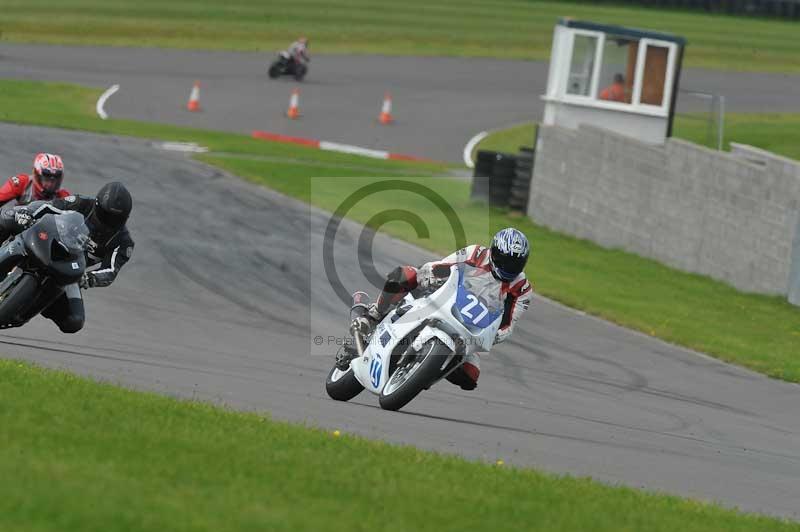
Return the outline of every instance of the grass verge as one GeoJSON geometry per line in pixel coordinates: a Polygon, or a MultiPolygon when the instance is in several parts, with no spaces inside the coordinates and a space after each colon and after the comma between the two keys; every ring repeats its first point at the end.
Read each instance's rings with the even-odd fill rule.
{"type": "MultiPolygon", "coordinates": [[[[761,113],[725,113],[724,136],[725,147],[728,151],[730,142],[735,142],[752,145],[793,159],[800,160],[800,113],[771,114],[761,113]]],[[[675,123],[675,136],[713,148],[717,148],[716,141],[709,141],[707,125],[704,120],[698,120],[693,117],[682,117],[678,116],[675,123]]]]}
{"type": "MultiPolygon", "coordinates": [[[[322,168],[334,169],[345,168],[355,171],[359,170],[374,173],[401,173],[415,175],[446,174],[450,166],[443,163],[394,161],[368,158],[340,153],[314,150],[298,145],[272,143],[252,138],[246,135],[119,119],[100,120],[95,113],[95,102],[103,91],[72,84],[14,80],[0,80],[0,121],[36,125],[169,141],[194,142],[207,147],[213,152],[246,156],[285,165],[294,162],[302,162],[322,168]]],[[[320,170],[320,175],[325,175],[326,171],[320,170]]]]}
{"type": "MultiPolygon", "coordinates": [[[[617,250],[610,250],[545,229],[525,217],[514,217],[503,211],[491,210],[490,227],[469,222],[484,219],[485,208],[469,202],[469,184],[463,181],[441,178],[432,185],[451,204],[464,222],[469,241],[486,242],[494,230],[513,224],[528,234],[534,244],[535,254],[527,270],[538,292],[573,307],[681,345],[693,348],[781,379],[800,382],[800,359],[796,353],[800,337],[800,311],[781,298],[742,293],[706,277],[680,272],[645,258],[617,250]]],[[[170,140],[197,141],[215,150],[198,158],[243,177],[333,211],[350,191],[364,183],[358,176],[389,175],[422,176],[441,175],[447,167],[371,159],[257,141],[245,136],[118,120],[102,121],[92,116],[92,107],[74,102],[90,102],[77,91],[73,98],[59,104],[60,113],[49,113],[43,103],[72,86],[23,82],[0,81],[0,102],[8,102],[0,111],[0,119],[170,140]],[[323,180],[312,198],[310,176],[340,177],[339,181],[323,180]]],[[[452,239],[446,237],[420,240],[409,226],[397,224],[381,227],[384,231],[444,255],[452,251],[452,239]]],[[[368,210],[354,210],[351,217],[366,224],[375,213],[398,206],[389,196],[373,200],[368,210]]],[[[520,145],[515,139],[513,149],[520,145]]]]}
{"type": "Polygon", "coordinates": [[[475,155],[478,150],[485,150],[512,153],[518,153],[520,146],[532,147],[534,142],[535,130],[533,123],[523,123],[492,131],[474,147],[472,154],[473,162],[475,159],[475,155]]]}
{"type": "Polygon", "coordinates": [[[217,532],[245,530],[326,530],[331,532],[384,529],[388,518],[396,530],[478,530],[617,531],[621,530],[778,532],[800,530],[800,524],[734,512],[706,503],[598,484],[588,479],[577,479],[478,463],[408,448],[272,421],[254,413],[238,413],[203,403],[181,401],[153,394],[135,392],[15,361],[0,360],[0,477],[0,529],[26,531],[207,530],[217,532]]]}
{"type": "Polygon", "coordinates": [[[136,2],[109,2],[105,0],[4,0],[0,30],[5,41],[92,45],[146,46],[267,51],[280,50],[302,33],[311,38],[314,51],[345,53],[369,53],[415,55],[446,55],[538,59],[548,59],[555,20],[563,16],[674,33],[688,38],[686,66],[755,71],[800,72],[800,43],[795,22],[632,6],[570,2],[517,0],[409,0],[398,2],[386,0],[341,0],[332,4],[313,0],[300,0],[279,6],[258,0],[232,0],[222,3],[212,0],[140,0],[136,2]],[[47,31],[42,31],[42,20],[47,20],[47,31]]]}

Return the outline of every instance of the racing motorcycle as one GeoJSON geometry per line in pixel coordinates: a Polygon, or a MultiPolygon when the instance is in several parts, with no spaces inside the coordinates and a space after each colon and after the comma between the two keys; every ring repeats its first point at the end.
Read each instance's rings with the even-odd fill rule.
{"type": "Polygon", "coordinates": [[[89,240],[89,231],[81,214],[71,211],[60,214],[47,214],[0,248],[1,263],[10,271],[0,283],[0,329],[22,326],[45,309],[66,290],[79,290],[78,284],[86,269],[85,253],[89,240]]]}
{"type": "Polygon", "coordinates": [[[288,59],[279,55],[277,59],[272,63],[268,70],[268,74],[270,78],[274,79],[284,75],[289,75],[294,77],[298,81],[302,81],[307,73],[308,67],[306,64],[293,58],[288,59]]]}
{"type": "MultiPolygon", "coordinates": [[[[504,308],[497,282],[483,270],[463,263],[451,266],[449,276],[439,288],[427,294],[409,294],[375,327],[374,332],[365,336],[358,328],[357,321],[352,321],[350,331],[354,340],[353,345],[343,347],[337,354],[337,359],[326,380],[326,390],[331,399],[347,402],[366,389],[379,396],[380,407],[389,410],[399,410],[424,390],[428,389],[462,365],[467,354],[474,352],[486,352],[490,350],[501,323],[504,308]]],[[[365,314],[367,307],[366,294],[357,291],[351,311],[352,320],[365,314]]]]}

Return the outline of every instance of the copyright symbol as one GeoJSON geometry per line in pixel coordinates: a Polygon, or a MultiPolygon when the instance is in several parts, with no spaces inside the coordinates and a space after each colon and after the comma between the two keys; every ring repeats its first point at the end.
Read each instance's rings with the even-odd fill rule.
{"type": "MultiPolygon", "coordinates": [[[[342,221],[353,208],[365,199],[375,194],[383,192],[405,192],[424,198],[445,217],[455,240],[455,249],[465,248],[467,244],[465,230],[454,208],[438,193],[432,189],[417,182],[398,179],[375,181],[354,191],[337,207],[327,224],[324,235],[322,255],[325,274],[329,283],[339,300],[349,307],[352,303],[351,291],[344,287],[337,271],[334,258],[334,243],[342,221]]],[[[389,222],[401,221],[411,226],[419,239],[430,239],[430,230],[419,214],[405,209],[392,208],[383,210],[371,216],[362,229],[358,239],[357,256],[360,270],[369,283],[379,290],[383,288],[385,277],[377,272],[373,259],[373,241],[378,230],[389,222]]]]}
{"type": "Polygon", "coordinates": [[[322,345],[324,340],[323,337],[318,335],[319,336],[315,336],[313,342],[314,340],[315,345],[319,346],[322,345]]]}

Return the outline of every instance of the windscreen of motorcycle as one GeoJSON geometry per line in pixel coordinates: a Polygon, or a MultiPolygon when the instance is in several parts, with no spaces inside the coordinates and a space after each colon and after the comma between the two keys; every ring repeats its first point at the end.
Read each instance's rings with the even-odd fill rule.
{"type": "Polygon", "coordinates": [[[80,213],[73,211],[55,215],[55,223],[57,230],[59,242],[65,246],[71,253],[78,253],[85,250],[89,239],[89,230],[85,223],[84,218],[80,213]]]}
{"type": "Polygon", "coordinates": [[[504,299],[501,293],[502,283],[494,278],[493,274],[482,269],[470,266],[466,264],[459,268],[459,283],[456,304],[459,319],[471,330],[489,328],[502,314],[504,309],[504,299]]]}

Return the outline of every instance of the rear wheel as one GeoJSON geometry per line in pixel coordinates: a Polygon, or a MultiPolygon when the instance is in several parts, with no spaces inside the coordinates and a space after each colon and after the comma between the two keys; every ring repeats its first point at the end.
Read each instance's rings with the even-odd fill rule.
{"type": "Polygon", "coordinates": [[[437,339],[432,339],[425,344],[419,354],[410,362],[395,370],[384,387],[379,397],[380,407],[387,410],[398,410],[407,404],[421,392],[440,378],[443,373],[442,367],[447,357],[451,352],[448,347],[444,345],[437,339]]]}
{"type": "Polygon", "coordinates": [[[35,278],[29,274],[22,274],[15,280],[0,292],[0,325],[9,325],[19,321],[24,321],[23,314],[27,308],[28,304],[34,299],[38,288],[38,284],[35,278]]]}
{"type": "Polygon", "coordinates": [[[348,401],[358,395],[364,388],[356,378],[351,367],[344,371],[340,370],[335,364],[327,376],[326,383],[326,391],[331,398],[338,401],[348,401]]]}

